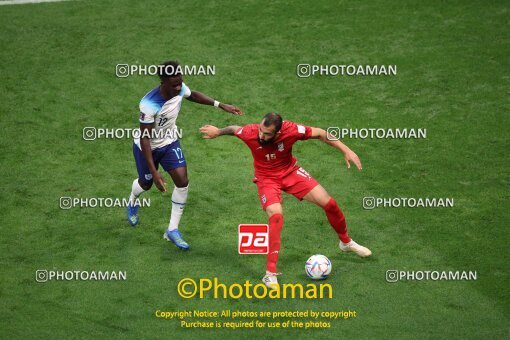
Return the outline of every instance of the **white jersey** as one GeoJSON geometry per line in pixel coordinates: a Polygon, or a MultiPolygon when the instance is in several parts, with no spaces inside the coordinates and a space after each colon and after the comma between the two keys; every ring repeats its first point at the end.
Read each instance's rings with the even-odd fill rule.
{"type": "MultiPolygon", "coordinates": [[[[151,136],[151,149],[161,148],[172,143],[178,139],[178,130],[176,125],[176,121],[180,110],[183,98],[191,96],[191,90],[183,83],[179,94],[168,101],[161,96],[159,86],[155,88],[145,95],[140,102],[140,115],[139,120],[141,124],[155,124],[151,136]]],[[[134,142],[141,150],[140,142],[140,138],[135,138],[134,142]]]]}

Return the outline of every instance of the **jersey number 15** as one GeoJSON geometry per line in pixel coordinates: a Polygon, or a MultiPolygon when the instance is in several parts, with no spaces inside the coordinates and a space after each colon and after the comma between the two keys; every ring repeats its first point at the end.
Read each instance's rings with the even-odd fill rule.
{"type": "Polygon", "coordinates": [[[273,153],[269,154],[266,154],[265,157],[267,160],[268,161],[276,159],[276,155],[273,153]]]}

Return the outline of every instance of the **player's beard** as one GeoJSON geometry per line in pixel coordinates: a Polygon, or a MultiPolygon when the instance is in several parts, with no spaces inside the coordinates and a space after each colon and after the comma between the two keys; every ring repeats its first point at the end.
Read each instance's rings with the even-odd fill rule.
{"type": "Polygon", "coordinates": [[[259,138],[258,141],[260,145],[265,146],[273,143],[273,142],[275,138],[273,138],[267,141],[263,140],[259,138]]]}

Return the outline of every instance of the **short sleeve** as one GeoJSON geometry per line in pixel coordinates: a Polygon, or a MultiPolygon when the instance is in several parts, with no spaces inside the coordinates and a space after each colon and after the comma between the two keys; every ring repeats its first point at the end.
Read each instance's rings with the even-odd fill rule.
{"type": "Polygon", "coordinates": [[[252,125],[254,124],[249,124],[251,125],[246,125],[237,129],[234,133],[235,136],[244,141],[248,140],[253,134],[252,131],[253,130],[252,125]]]}
{"type": "Polygon", "coordinates": [[[186,98],[187,98],[191,95],[191,91],[188,86],[184,83],[182,83],[182,85],[180,95],[186,98]]]}
{"type": "Polygon", "coordinates": [[[298,140],[306,140],[311,138],[312,136],[312,128],[309,126],[298,124],[291,122],[290,123],[289,128],[292,135],[298,140]]]}
{"type": "Polygon", "coordinates": [[[154,123],[154,118],[158,111],[158,108],[154,104],[149,101],[143,99],[139,106],[140,110],[140,115],[139,119],[140,123],[145,124],[150,124],[154,123]]]}

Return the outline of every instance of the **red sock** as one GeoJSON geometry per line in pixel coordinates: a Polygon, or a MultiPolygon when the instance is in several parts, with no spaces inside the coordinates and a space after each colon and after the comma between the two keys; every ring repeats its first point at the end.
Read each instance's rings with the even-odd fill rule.
{"type": "Polygon", "coordinates": [[[268,272],[277,273],[276,264],[278,259],[280,248],[280,235],[283,224],[283,215],[278,213],[273,215],[269,219],[269,253],[267,254],[266,265],[266,269],[268,272]]]}
{"type": "Polygon", "coordinates": [[[340,240],[344,243],[347,243],[351,241],[351,239],[348,234],[344,215],[340,209],[336,201],[332,197],[327,204],[323,208],[325,211],[329,222],[338,235],[340,240]]]}

